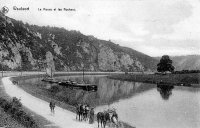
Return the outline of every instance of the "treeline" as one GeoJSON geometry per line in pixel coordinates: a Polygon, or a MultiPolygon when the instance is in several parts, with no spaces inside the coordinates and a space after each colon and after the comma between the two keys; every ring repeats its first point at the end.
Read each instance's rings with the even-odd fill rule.
{"type": "Polygon", "coordinates": [[[17,121],[21,123],[23,125],[29,128],[38,128],[37,124],[35,122],[32,117],[25,112],[23,111],[21,101],[20,103],[20,99],[18,99],[15,97],[11,100],[13,101],[8,101],[3,98],[0,98],[0,107],[2,107],[6,113],[10,114],[12,117],[13,118],[17,121]]]}
{"type": "Polygon", "coordinates": [[[183,70],[179,71],[175,71],[171,73],[173,74],[181,74],[194,73],[200,73],[200,70],[183,70]]]}

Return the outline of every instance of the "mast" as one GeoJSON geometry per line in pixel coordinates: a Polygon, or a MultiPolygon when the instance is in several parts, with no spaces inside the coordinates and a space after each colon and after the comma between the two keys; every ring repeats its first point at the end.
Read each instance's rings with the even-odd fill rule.
{"type": "Polygon", "coordinates": [[[2,76],[3,78],[3,64],[1,64],[2,76]]]}
{"type": "Polygon", "coordinates": [[[52,74],[52,66],[51,69],[51,79],[53,75],[52,74]]]}
{"type": "Polygon", "coordinates": [[[84,81],[84,63],[83,65],[83,83],[84,81]]]}

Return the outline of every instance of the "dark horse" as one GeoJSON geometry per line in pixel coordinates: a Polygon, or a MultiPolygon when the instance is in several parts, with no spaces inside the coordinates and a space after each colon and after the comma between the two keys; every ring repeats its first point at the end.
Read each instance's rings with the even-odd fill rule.
{"type": "Polygon", "coordinates": [[[90,109],[89,105],[85,105],[84,107],[84,111],[83,116],[85,121],[87,121],[89,118],[89,113],[90,109]]]}
{"type": "Polygon", "coordinates": [[[98,126],[99,128],[99,123],[101,123],[101,128],[102,126],[102,124],[104,128],[105,128],[106,124],[106,123],[111,121],[110,114],[106,111],[104,112],[99,112],[97,115],[98,126]]]}
{"type": "Polygon", "coordinates": [[[84,119],[85,110],[85,106],[81,104],[82,105],[77,105],[76,108],[76,120],[78,117],[80,122],[81,121],[84,119]]]}
{"type": "Polygon", "coordinates": [[[79,113],[81,118],[81,122],[84,118],[84,112],[85,108],[83,104],[81,104],[80,107],[80,112],[79,113]]]}
{"type": "Polygon", "coordinates": [[[99,128],[99,123],[101,123],[101,127],[104,126],[104,128],[105,128],[106,123],[105,118],[105,113],[103,112],[98,112],[97,114],[98,128],[99,128]]]}
{"type": "Polygon", "coordinates": [[[104,127],[105,128],[105,127],[107,123],[107,122],[112,123],[116,125],[118,128],[118,116],[116,112],[115,111],[109,112],[111,111],[106,111],[102,112],[99,112],[97,115],[98,126],[99,128],[99,123],[101,123],[101,128],[103,124],[103,128],[104,127]]]}

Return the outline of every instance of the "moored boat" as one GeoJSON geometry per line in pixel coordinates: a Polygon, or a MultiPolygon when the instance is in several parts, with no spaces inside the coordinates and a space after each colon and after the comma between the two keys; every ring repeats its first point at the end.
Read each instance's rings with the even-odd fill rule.
{"type": "Polygon", "coordinates": [[[93,84],[78,83],[74,81],[66,80],[68,81],[64,81],[58,82],[59,85],[71,88],[72,89],[82,89],[86,91],[97,91],[97,85],[93,84]]]}

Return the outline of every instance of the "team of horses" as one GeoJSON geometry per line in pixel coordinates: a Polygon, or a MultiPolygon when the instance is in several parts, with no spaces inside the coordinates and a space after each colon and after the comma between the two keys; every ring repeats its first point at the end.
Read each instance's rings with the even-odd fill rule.
{"type": "MultiPolygon", "coordinates": [[[[109,109],[107,110],[102,112],[98,112],[96,116],[96,117],[98,124],[98,128],[99,128],[99,124],[102,126],[100,127],[104,127],[105,128],[106,124],[110,124],[109,125],[113,124],[118,128],[119,124],[118,119],[118,115],[114,109],[113,110],[109,109]]],[[[76,106],[76,120],[83,121],[83,120],[86,121],[89,119],[89,114],[91,109],[90,109],[89,105],[86,105],[80,104],[76,106]]]]}
{"type": "MultiPolygon", "coordinates": [[[[101,128],[102,127],[106,128],[105,127],[107,123],[111,124],[111,123],[115,125],[118,128],[119,124],[118,119],[118,115],[115,110],[115,109],[110,110],[110,109],[107,110],[102,112],[98,112],[96,118],[97,116],[98,128],[99,128],[99,124],[101,124],[101,128]]],[[[91,113],[93,110],[93,114],[92,115],[94,115],[94,113],[93,108],[90,108],[90,106],[86,104],[77,104],[76,109],[76,120],[82,121],[82,120],[86,121],[90,118],[91,120],[91,115],[90,111],[91,113]]],[[[54,110],[56,105],[55,106],[55,102],[51,101],[50,100],[49,106],[52,114],[56,113],[55,112],[54,110]]],[[[17,82],[13,81],[14,84],[18,84],[17,82]]],[[[92,117],[93,118],[92,120],[94,120],[94,117],[92,117]]]]}
{"type": "Polygon", "coordinates": [[[76,106],[76,119],[80,121],[85,120],[83,121],[87,121],[89,118],[89,113],[90,109],[89,105],[80,104],[76,106]]]}
{"type": "Polygon", "coordinates": [[[118,119],[118,115],[115,110],[108,110],[110,109],[107,110],[103,112],[98,112],[97,115],[98,128],[99,128],[99,124],[101,124],[101,127],[104,127],[105,128],[105,127],[107,123],[111,124],[112,123],[113,124],[118,128],[119,124],[118,119]]]}

